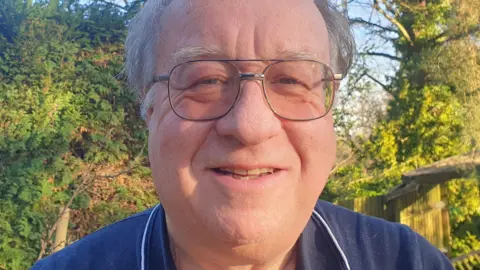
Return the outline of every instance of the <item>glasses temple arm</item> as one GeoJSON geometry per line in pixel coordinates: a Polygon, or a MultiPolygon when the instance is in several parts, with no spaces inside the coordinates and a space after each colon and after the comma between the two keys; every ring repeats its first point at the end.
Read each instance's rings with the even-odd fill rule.
{"type": "Polygon", "coordinates": [[[334,74],[333,77],[333,78],[335,81],[339,81],[343,79],[344,78],[343,74],[342,74],[336,73],[338,74],[334,74]]]}
{"type": "Polygon", "coordinates": [[[155,77],[154,78],[152,81],[152,83],[154,83],[162,81],[168,81],[170,76],[168,75],[159,75],[155,77]]]}
{"type": "Polygon", "coordinates": [[[333,78],[331,80],[330,78],[326,79],[322,79],[322,81],[340,81],[344,79],[344,78],[343,74],[333,74],[333,78]]]}

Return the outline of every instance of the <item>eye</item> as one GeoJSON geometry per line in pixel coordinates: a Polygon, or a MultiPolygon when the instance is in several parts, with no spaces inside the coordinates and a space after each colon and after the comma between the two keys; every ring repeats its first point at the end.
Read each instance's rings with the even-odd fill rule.
{"type": "Polygon", "coordinates": [[[203,80],[202,80],[197,83],[199,84],[203,84],[212,85],[214,84],[225,83],[219,79],[215,78],[208,78],[203,80]]]}
{"type": "Polygon", "coordinates": [[[309,88],[307,84],[306,84],[304,80],[298,79],[292,76],[278,76],[278,77],[270,81],[271,84],[274,84],[285,87],[302,87],[309,88]]]}
{"type": "Polygon", "coordinates": [[[229,84],[229,81],[227,77],[221,76],[207,76],[203,77],[197,78],[192,78],[192,80],[190,81],[185,81],[188,86],[183,89],[209,89],[221,87],[224,87],[229,84]]]}
{"type": "Polygon", "coordinates": [[[278,79],[278,83],[287,84],[300,84],[302,83],[297,80],[293,78],[291,78],[285,77],[287,78],[282,78],[278,79]]]}

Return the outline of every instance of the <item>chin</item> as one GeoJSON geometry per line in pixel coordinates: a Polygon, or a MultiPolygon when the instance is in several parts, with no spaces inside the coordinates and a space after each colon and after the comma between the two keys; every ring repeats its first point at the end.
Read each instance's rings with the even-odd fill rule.
{"type": "Polygon", "coordinates": [[[268,211],[254,210],[244,211],[246,210],[223,209],[225,210],[213,211],[208,214],[211,218],[207,220],[207,226],[215,237],[222,241],[237,245],[244,245],[258,243],[263,241],[269,238],[269,233],[278,231],[278,226],[282,225],[272,218],[272,213],[269,214],[268,211]]]}

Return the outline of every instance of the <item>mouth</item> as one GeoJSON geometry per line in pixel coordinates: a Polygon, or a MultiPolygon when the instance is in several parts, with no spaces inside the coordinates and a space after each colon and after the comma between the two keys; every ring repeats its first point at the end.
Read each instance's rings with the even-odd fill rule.
{"type": "Polygon", "coordinates": [[[225,168],[213,168],[212,170],[217,174],[230,176],[235,179],[244,180],[250,180],[255,179],[272,174],[278,171],[280,169],[272,168],[259,168],[247,170],[243,169],[225,168]]]}

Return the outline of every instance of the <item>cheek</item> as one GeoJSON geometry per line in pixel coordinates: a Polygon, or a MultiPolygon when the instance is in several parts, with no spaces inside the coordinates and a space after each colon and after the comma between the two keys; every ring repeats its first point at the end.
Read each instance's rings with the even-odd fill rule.
{"type": "Polygon", "coordinates": [[[336,138],[331,117],[327,117],[321,119],[309,122],[292,122],[290,138],[294,146],[301,161],[301,170],[302,178],[306,183],[305,187],[319,192],[326,183],[331,170],[333,168],[336,158],[336,138]]]}
{"type": "Polygon", "coordinates": [[[188,167],[190,163],[191,158],[201,143],[205,129],[200,125],[194,122],[189,121],[185,121],[178,117],[171,109],[165,89],[156,89],[155,103],[153,112],[148,122],[149,138],[149,152],[152,168],[162,170],[167,168],[176,170],[180,168],[188,167]]]}
{"type": "Polygon", "coordinates": [[[191,168],[192,159],[201,147],[209,132],[209,128],[207,124],[188,121],[185,121],[176,116],[171,110],[165,111],[159,110],[153,113],[149,125],[149,157],[157,192],[162,200],[172,200],[176,201],[189,196],[193,191],[196,185],[196,182],[192,175],[191,168]]]}

